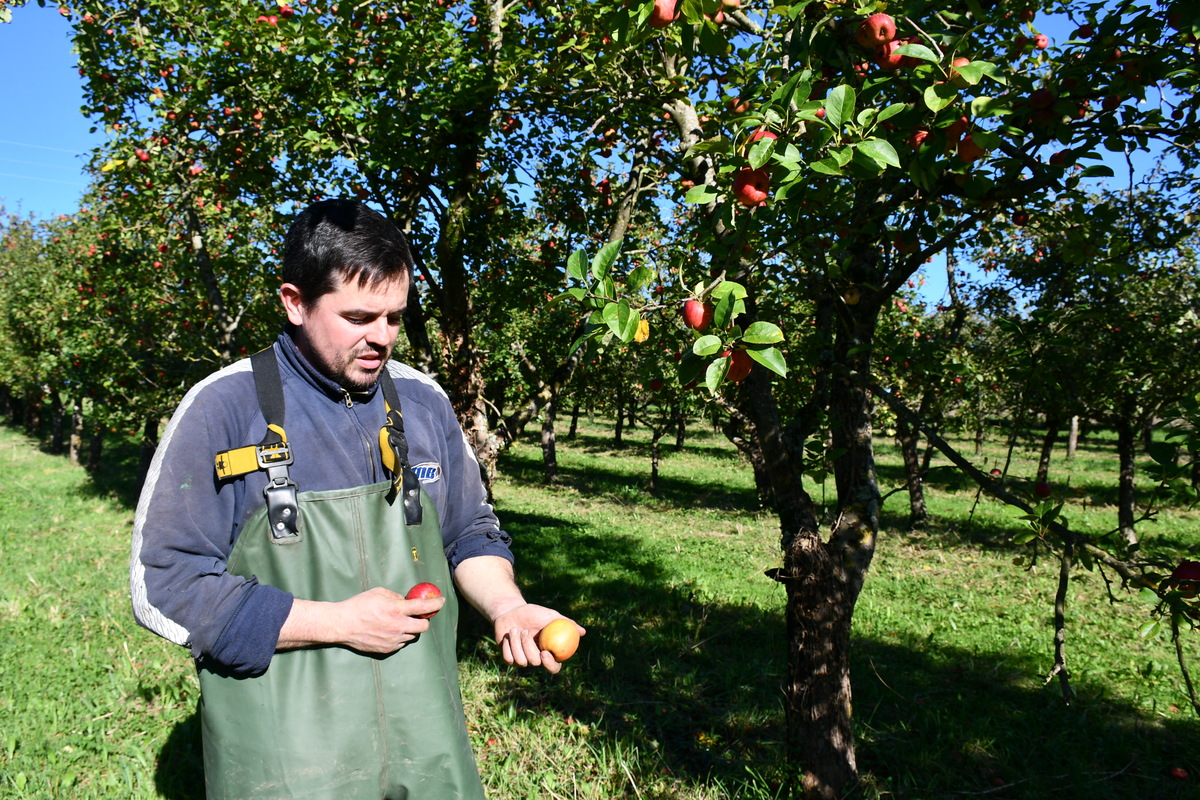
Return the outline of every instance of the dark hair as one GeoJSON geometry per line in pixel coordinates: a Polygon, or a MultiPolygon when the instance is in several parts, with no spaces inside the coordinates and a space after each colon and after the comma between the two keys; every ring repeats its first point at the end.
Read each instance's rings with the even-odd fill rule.
{"type": "Polygon", "coordinates": [[[346,199],[331,199],[312,204],[296,217],[286,235],[282,266],[282,281],[298,286],[303,303],[311,305],[335,288],[338,277],[346,283],[357,278],[360,286],[374,285],[411,276],[413,261],[407,239],[394,223],[359,201],[346,199]]]}

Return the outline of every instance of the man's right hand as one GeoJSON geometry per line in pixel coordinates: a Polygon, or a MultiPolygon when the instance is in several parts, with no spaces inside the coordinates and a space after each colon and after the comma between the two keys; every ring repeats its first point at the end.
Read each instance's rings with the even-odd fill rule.
{"type": "Polygon", "coordinates": [[[430,620],[415,616],[440,611],[446,600],[442,597],[410,600],[386,588],[377,587],[339,602],[326,602],[295,599],[290,613],[281,630],[276,650],[283,650],[322,645],[343,645],[364,653],[386,654],[394,652],[415,639],[429,628],[430,620]]]}

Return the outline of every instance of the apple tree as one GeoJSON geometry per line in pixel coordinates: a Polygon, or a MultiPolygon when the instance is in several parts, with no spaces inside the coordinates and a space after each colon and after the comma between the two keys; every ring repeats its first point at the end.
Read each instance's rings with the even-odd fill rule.
{"type": "MultiPolygon", "coordinates": [[[[700,282],[697,298],[726,304],[714,331],[698,335],[685,369],[696,367],[739,405],[771,475],[782,531],[783,565],[775,576],[786,587],[789,659],[785,690],[791,755],[804,766],[803,787],[813,797],[837,797],[855,778],[848,658],[850,622],[873,552],[880,502],[871,443],[875,398],[884,398],[905,423],[928,433],[928,426],[879,381],[880,317],[930,256],[990,237],[984,226],[1000,215],[1018,225],[1051,216],[1063,198],[1079,196],[1088,179],[1108,174],[1101,152],[1144,149],[1152,139],[1188,144],[1195,114],[1194,11],[1182,4],[954,4],[934,11],[920,3],[848,6],[802,3],[732,9],[687,0],[677,4],[641,4],[613,14],[612,31],[630,31],[629,44],[660,55],[650,72],[682,153],[675,166],[696,212],[680,230],[676,245],[696,253],[714,280],[700,282]],[[787,362],[813,371],[802,388],[770,357],[735,390],[724,386],[720,356],[734,346],[762,353],[755,326],[766,322],[787,333],[787,362]],[[826,440],[838,502],[828,534],[801,477],[817,463],[805,443],[826,440]],[[1053,10],[1071,17],[1077,28],[1055,47],[1037,27],[1040,14],[1053,10]],[[799,300],[800,318],[768,315],[783,293],[799,300]]],[[[648,309],[635,269],[615,273],[575,272],[577,297],[629,336],[631,322],[648,309]]],[[[988,475],[953,455],[985,491],[997,492],[988,475]]]]}

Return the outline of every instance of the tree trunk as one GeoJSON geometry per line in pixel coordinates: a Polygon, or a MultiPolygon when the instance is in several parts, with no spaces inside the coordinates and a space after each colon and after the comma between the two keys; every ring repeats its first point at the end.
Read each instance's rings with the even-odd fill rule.
{"type": "Polygon", "coordinates": [[[1076,457],[1079,435],[1079,416],[1075,415],[1071,417],[1069,424],[1068,443],[1068,449],[1067,454],[1068,460],[1072,460],[1076,457]]]}
{"type": "Polygon", "coordinates": [[[68,454],[70,464],[80,465],[84,431],[83,401],[81,397],[75,397],[73,401],[73,409],[68,454]]]}
{"type": "Polygon", "coordinates": [[[42,395],[39,388],[31,388],[26,393],[24,408],[25,413],[24,428],[27,434],[32,437],[40,437],[42,418],[42,395]]]}
{"type": "Polygon", "coordinates": [[[616,400],[616,413],[613,446],[618,449],[624,448],[623,434],[625,419],[624,397],[622,392],[619,388],[616,400]]]}
{"type": "Polygon", "coordinates": [[[63,451],[65,444],[66,414],[60,393],[56,390],[52,390],[50,394],[51,400],[51,410],[52,416],[51,429],[50,452],[57,454],[63,451]]]}
{"type": "Polygon", "coordinates": [[[649,485],[650,492],[656,491],[658,487],[658,481],[661,450],[660,444],[665,428],[660,425],[654,425],[652,429],[651,452],[651,473],[649,485]]]}
{"type": "Polygon", "coordinates": [[[677,452],[682,451],[686,441],[687,423],[687,415],[685,414],[681,403],[677,403],[674,407],[674,417],[676,425],[676,431],[674,447],[677,452]]]}
{"type": "Polygon", "coordinates": [[[788,430],[795,456],[785,442],[778,409],[766,370],[754,370],[747,379],[749,407],[773,487],[780,521],[783,565],[776,578],[785,584],[788,657],[783,689],[787,722],[787,751],[789,762],[804,765],[801,787],[808,800],[830,800],[844,796],[858,781],[853,729],[849,659],[852,615],[874,548],[880,503],[871,442],[871,401],[866,389],[849,376],[869,370],[875,313],[868,311],[852,328],[840,330],[834,349],[834,362],[849,367],[841,378],[834,374],[818,378],[828,383],[833,446],[845,452],[833,463],[839,510],[829,542],[821,542],[816,506],[802,486],[802,441],[817,433],[811,427],[816,416],[800,413],[788,430]]]}
{"type": "Polygon", "coordinates": [[[92,426],[87,463],[85,468],[89,471],[95,471],[99,469],[103,450],[104,430],[102,426],[93,423],[92,426]]]}
{"type": "Polygon", "coordinates": [[[1049,467],[1054,445],[1061,429],[1062,421],[1056,417],[1047,417],[1047,429],[1043,440],[1037,468],[1036,481],[1041,482],[1047,482],[1049,467]]]}
{"type": "MultiPolygon", "coordinates": [[[[927,521],[928,513],[923,488],[923,475],[918,447],[920,436],[919,431],[902,419],[897,419],[897,440],[901,450],[910,504],[909,526],[914,529],[920,527],[927,521]]],[[[930,403],[930,396],[927,392],[922,398],[920,414],[923,416],[930,403]]]]}
{"type": "Polygon", "coordinates": [[[571,421],[568,434],[568,438],[573,441],[576,437],[577,433],[577,429],[581,411],[581,404],[577,399],[572,408],[571,421]]]}
{"type": "Polygon", "coordinates": [[[554,395],[544,410],[545,416],[541,431],[541,440],[544,468],[544,479],[546,484],[553,485],[557,483],[558,477],[558,467],[556,453],[555,426],[558,398],[554,395]]]}
{"type": "Polygon", "coordinates": [[[981,423],[976,429],[974,441],[974,454],[976,458],[982,457],[983,453],[985,438],[984,426],[981,423]]]}
{"type": "Polygon", "coordinates": [[[1122,416],[1116,420],[1118,439],[1119,473],[1118,496],[1118,527],[1123,540],[1131,546],[1137,544],[1137,535],[1134,527],[1135,511],[1135,493],[1134,488],[1137,435],[1136,421],[1127,416],[1122,416]]]}

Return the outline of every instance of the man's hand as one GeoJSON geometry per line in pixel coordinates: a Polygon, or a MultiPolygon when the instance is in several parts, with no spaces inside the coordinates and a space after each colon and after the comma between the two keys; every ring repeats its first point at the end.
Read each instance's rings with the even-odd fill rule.
{"type": "MultiPolygon", "coordinates": [[[[554,675],[561,669],[561,665],[550,652],[539,647],[536,640],[537,635],[549,622],[564,616],[552,609],[532,604],[524,603],[504,613],[494,621],[496,641],[500,644],[502,655],[507,663],[519,666],[541,666],[554,675]]],[[[587,633],[584,628],[575,624],[580,635],[587,633]]]]}
{"type": "Polygon", "coordinates": [[[409,600],[387,588],[377,587],[339,602],[323,602],[295,599],[291,611],[280,632],[277,651],[317,645],[343,645],[360,652],[382,654],[393,653],[429,629],[430,621],[414,616],[439,611],[446,601],[444,597],[409,600]]]}
{"type": "MultiPolygon", "coordinates": [[[[557,673],[562,665],[547,651],[541,650],[536,643],[536,636],[547,623],[564,615],[548,608],[526,603],[514,580],[511,564],[505,559],[494,556],[479,556],[464,560],[456,568],[454,577],[464,597],[478,610],[494,623],[495,637],[506,662],[520,666],[541,666],[551,673],[557,673]]],[[[582,627],[577,626],[581,635],[586,632],[582,627]]]]}

